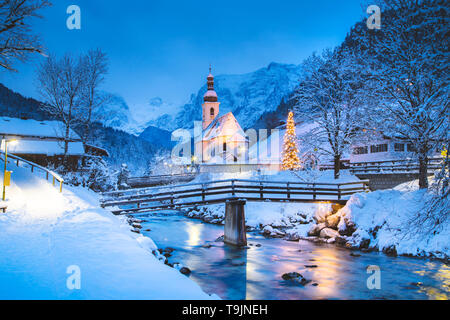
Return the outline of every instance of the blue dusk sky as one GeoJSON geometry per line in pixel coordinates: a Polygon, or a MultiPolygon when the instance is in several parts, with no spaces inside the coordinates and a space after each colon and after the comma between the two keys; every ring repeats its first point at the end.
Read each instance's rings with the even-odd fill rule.
{"type": "MultiPolygon", "coordinates": [[[[45,19],[33,21],[34,29],[41,37],[48,52],[61,55],[67,52],[80,53],[92,48],[101,48],[109,55],[110,69],[103,89],[123,97],[130,106],[143,105],[152,98],[157,96],[168,102],[183,103],[204,84],[209,65],[213,65],[213,74],[240,74],[254,71],[273,62],[298,64],[311,53],[340,44],[353,24],[367,15],[360,0],[295,0],[291,1],[277,0],[219,0],[170,1],[164,0],[133,0],[123,1],[101,0],[53,0],[53,6],[41,12],[45,19]],[[81,8],[81,30],[68,30],[66,26],[66,8],[74,3],[81,8]]],[[[36,56],[25,64],[16,63],[19,73],[0,71],[0,82],[23,95],[39,98],[34,88],[36,67],[42,57],[36,56]]]]}

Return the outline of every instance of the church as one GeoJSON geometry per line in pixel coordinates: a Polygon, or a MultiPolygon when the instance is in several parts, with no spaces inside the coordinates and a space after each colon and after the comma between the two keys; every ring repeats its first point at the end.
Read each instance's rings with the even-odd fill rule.
{"type": "Polygon", "coordinates": [[[249,141],[245,133],[231,111],[223,115],[220,114],[220,103],[218,100],[218,96],[214,88],[214,77],[211,73],[211,67],[210,72],[207,78],[207,91],[204,96],[204,102],[202,105],[202,133],[200,138],[196,140],[195,146],[196,152],[201,158],[199,163],[208,164],[221,164],[244,163],[248,158],[249,141]]]}

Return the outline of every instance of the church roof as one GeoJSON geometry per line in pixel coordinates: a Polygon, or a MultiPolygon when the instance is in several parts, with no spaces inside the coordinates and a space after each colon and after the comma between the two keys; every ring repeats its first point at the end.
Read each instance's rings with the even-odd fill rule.
{"type": "Polygon", "coordinates": [[[246,137],[245,133],[234,116],[231,112],[224,115],[216,117],[212,123],[203,131],[203,140],[211,140],[215,138],[220,137],[226,136],[228,141],[246,141],[246,137]]]}

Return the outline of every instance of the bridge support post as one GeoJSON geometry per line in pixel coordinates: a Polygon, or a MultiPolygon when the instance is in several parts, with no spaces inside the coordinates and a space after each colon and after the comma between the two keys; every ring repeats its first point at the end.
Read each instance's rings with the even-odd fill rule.
{"type": "Polygon", "coordinates": [[[246,246],[247,244],[246,232],[245,223],[245,208],[246,200],[239,200],[235,200],[227,201],[225,211],[225,223],[224,242],[236,246],[246,246]]]}

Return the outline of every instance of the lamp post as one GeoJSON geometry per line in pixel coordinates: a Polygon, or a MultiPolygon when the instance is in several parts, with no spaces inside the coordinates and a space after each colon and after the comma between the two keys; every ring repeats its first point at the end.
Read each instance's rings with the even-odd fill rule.
{"type": "Polygon", "coordinates": [[[6,190],[7,172],[7,147],[8,143],[12,143],[10,144],[13,145],[17,144],[17,140],[8,140],[4,139],[4,141],[5,147],[4,145],[5,150],[4,167],[3,187],[3,194],[2,198],[4,202],[6,198],[6,190]]]}

